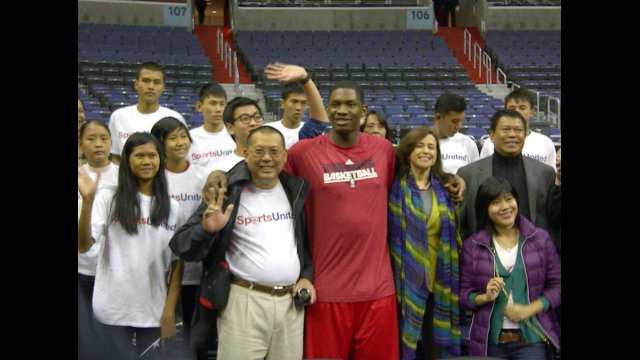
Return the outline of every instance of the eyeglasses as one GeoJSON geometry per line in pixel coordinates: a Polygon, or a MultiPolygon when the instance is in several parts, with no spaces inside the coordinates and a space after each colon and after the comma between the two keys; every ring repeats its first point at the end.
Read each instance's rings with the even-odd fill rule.
{"type": "Polygon", "coordinates": [[[257,148],[255,149],[249,149],[249,152],[261,158],[267,153],[272,157],[276,157],[282,153],[284,149],[282,148],[273,148],[267,149],[261,148],[257,148]]]}
{"type": "Polygon", "coordinates": [[[257,112],[252,115],[246,114],[241,115],[238,117],[234,119],[234,121],[238,121],[242,123],[244,125],[248,125],[252,119],[258,124],[262,124],[263,116],[258,112],[257,112]]]}

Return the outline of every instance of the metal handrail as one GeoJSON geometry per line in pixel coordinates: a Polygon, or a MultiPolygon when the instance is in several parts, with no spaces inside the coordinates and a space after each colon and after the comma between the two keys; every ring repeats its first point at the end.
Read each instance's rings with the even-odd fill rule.
{"type": "Polygon", "coordinates": [[[531,89],[527,89],[531,92],[535,94],[536,98],[536,105],[535,109],[537,110],[536,113],[536,121],[541,121],[540,118],[541,113],[540,108],[540,92],[536,90],[531,89]]]}
{"type": "Polygon", "coordinates": [[[551,109],[551,103],[555,101],[557,104],[557,127],[561,129],[561,116],[560,103],[560,99],[555,97],[548,96],[547,99],[547,114],[552,114],[551,109]]]}
{"type": "Polygon", "coordinates": [[[222,62],[223,62],[224,70],[228,72],[228,77],[233,77],[236,87],[239,86],[239,75],[237,61],[237,54],[235,50],[233,50],[227,40],[224,39],[224,35],[220,27],[218,27],[216,33],[217,42],[216,46],[217,54],[222,62]]]}
{"type": "Polygon", "coordinates": [[[483,58],[483,65],[485,66],[486,82],[488,86],[491,82],[492,78],[492,71],[491,73],[492,67],[492,61],[490,56],[484,51],[482,52],[483,58]]]}
{"type": "Polygon", "coordinates": [[[232,57],[232,55],[236,52],[232,51],[232,50],[230,45],[225,41],[225,43],[227,51],[227,56],[225,64],[225,69],[228,69],[228,76],[231,77],[233,76],[232,57]]]}
{"type": "Polygon", "coordinates": [[[466,28],[465,27],[463,35],[464,41],[464,54],[469,56],[468,57],[468,61],[471,61],[471,49],[472,45],[471,40],[471,36],[470,31],[466,28]]]}
{"type": "Polygon", "coordinates": [[[218,27],[216,33],[217,45],[216,43],[217,53],[219,57],[220,55],[220,59],[223,60],[223,53],[222,55],[223,49],[223,44],[224,40],[222,32],[220,28],[221,27],[218,27]]]}
{"type": "Polygon", "coordinates": [[[476,66],[478,67],[478,76],[481,77],[482,75],[482,50],[479,44],[476,42],[475,44],[474,42],[473,62],[473,68],[476,69],[476,66]],[[477,64],[479,65],[476,65],[476,60],[477,60],[477,64]]]}
{"type": "Polygon", "coordinates": [[[238,62],[237,55],[236,51],[233,51],[233,71],[234,85],[235,93],[239,94],[243,95],[240,93],[239,84],[239,79],[238,62]]]}
{"type": "Polygon", "coordinates": [[[497,66],[496,73],[496,84],[498,85],[502,84],[507,85],[507,76],[505,72],[501,69],[498,67],[497,66]],[[500,74],[502,74],[504,79],[504,81],[502,82],[500,82],[500,74]]]}

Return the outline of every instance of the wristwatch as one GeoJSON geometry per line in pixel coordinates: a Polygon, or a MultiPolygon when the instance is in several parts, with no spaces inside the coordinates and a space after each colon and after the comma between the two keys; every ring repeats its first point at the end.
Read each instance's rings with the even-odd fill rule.
{"type": "Polygon", "coordinates": [[[302,80],[300,82],[301,85],[305,85],[310,79],[311,81],[311,74],[308,72],[307,76],[302,80]]]}

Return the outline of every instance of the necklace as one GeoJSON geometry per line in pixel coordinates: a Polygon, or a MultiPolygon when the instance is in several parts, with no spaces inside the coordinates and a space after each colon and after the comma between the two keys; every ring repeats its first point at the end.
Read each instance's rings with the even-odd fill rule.
{"type": "Polygon", "coordinates": [[[497,235],[494,235],[494,238],[497,244],[502,248],[507,251],[511,250],[518,245],[518,240],[519,236],[517,232],[515,239],[516,238],[515,242],[511,244],[508,243],[508,242],[497,235]]]}
{"type": "Polygon", "coordinates": [[[498,241],[498,245],[503,249],[507,251],[511,251],[516,245],[517,247],[517,241],[515,244],[506,246],[499,242],[498,241]]]}
{"type": "Polygon", "coordinates": [[[419,190],[428,190],[431,186],[430,180],[429,182],[427,182],[425,186],[420,186],[417,182],[416,184],[419,190]]]}
{"type": "Polygon", "coordinates": [[[416,187],[420,190],[428,190],[431,186],[429,175],[430,174],[427,174],[420,179],[419,178],[413,171],[414,170],[410,170],[410,174],[413,176],[416,187]],[[423,179],[427,183],[423,186],[419,183],[423,181],[423,179]]]}

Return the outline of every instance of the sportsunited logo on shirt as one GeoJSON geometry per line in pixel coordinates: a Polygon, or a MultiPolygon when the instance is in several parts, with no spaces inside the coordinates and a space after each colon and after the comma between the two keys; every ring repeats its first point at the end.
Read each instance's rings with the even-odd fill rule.
{"type": "MultiPolygon", "coordinates": [[[[159,225],[167,230],[172,231],[178,230],[177,229],[177,224],[170,225],[166,222],[164,222],[159,225]]],[[[150,222],[150,217],[143,217],[138,219],[137,224],[142,225],[146,225],[153,226],[150,222]]]]}
{"type": "Polygon", "coordinates": [[[443,153],[441,156],[442,156],[442,160],[461,160],[467,162],[468,160],[468,155],[451,154],[447,154],[443,153]]]}
{"type": "Polygon", "coordinates": [[[257,216],[245,217],[247,216],[238,215],[236,218],[236,225],[242,225],[249,226],[247,225],[262,223],[276,221],[290,220],[294,218],[292,212],[273,212],[270,214],[264,214],[257,216]]]}
{"type": "Polygon", "coordinates": [[[546,163],[547,159],[547,156],[542,156],[538,154],[527,154],[523,153],[524,156],[546,163]]]}
{"type": "Polygon", "coordinates": [[[196,194],[181,193],[177,194],[171,194],[170,196],[177,201],[193,201],[200,202],[202,197],[201,198],[201,194],[196,194]]]}
{"type": "Polygon", "coordinates": [[[230,149],[232,150],[220,150],[210,151],[203,153],[195,153],[191,154],[191,159],[194,161],[201,159],[218,157],[225,156],[229,156],[234,150],[230,149]]]}
{"type": "Polygon", "coordinates": [[[133,135],[133,132],[129,133],[121,131],[118,131],[118,137],[122,139],[127,139],[132,133],[133,135]]]}
{"type": "Polygon", "coordinates": [[[357,181],[379,177],[375,169],[375,164],[373,160],[368,160],[354,164],[351,160],[347,160],[344,164],[335,164],[323,165],[324,174],[323,175],[325,184],[330,183],[349,182],[353,184],[357,181]]]}

